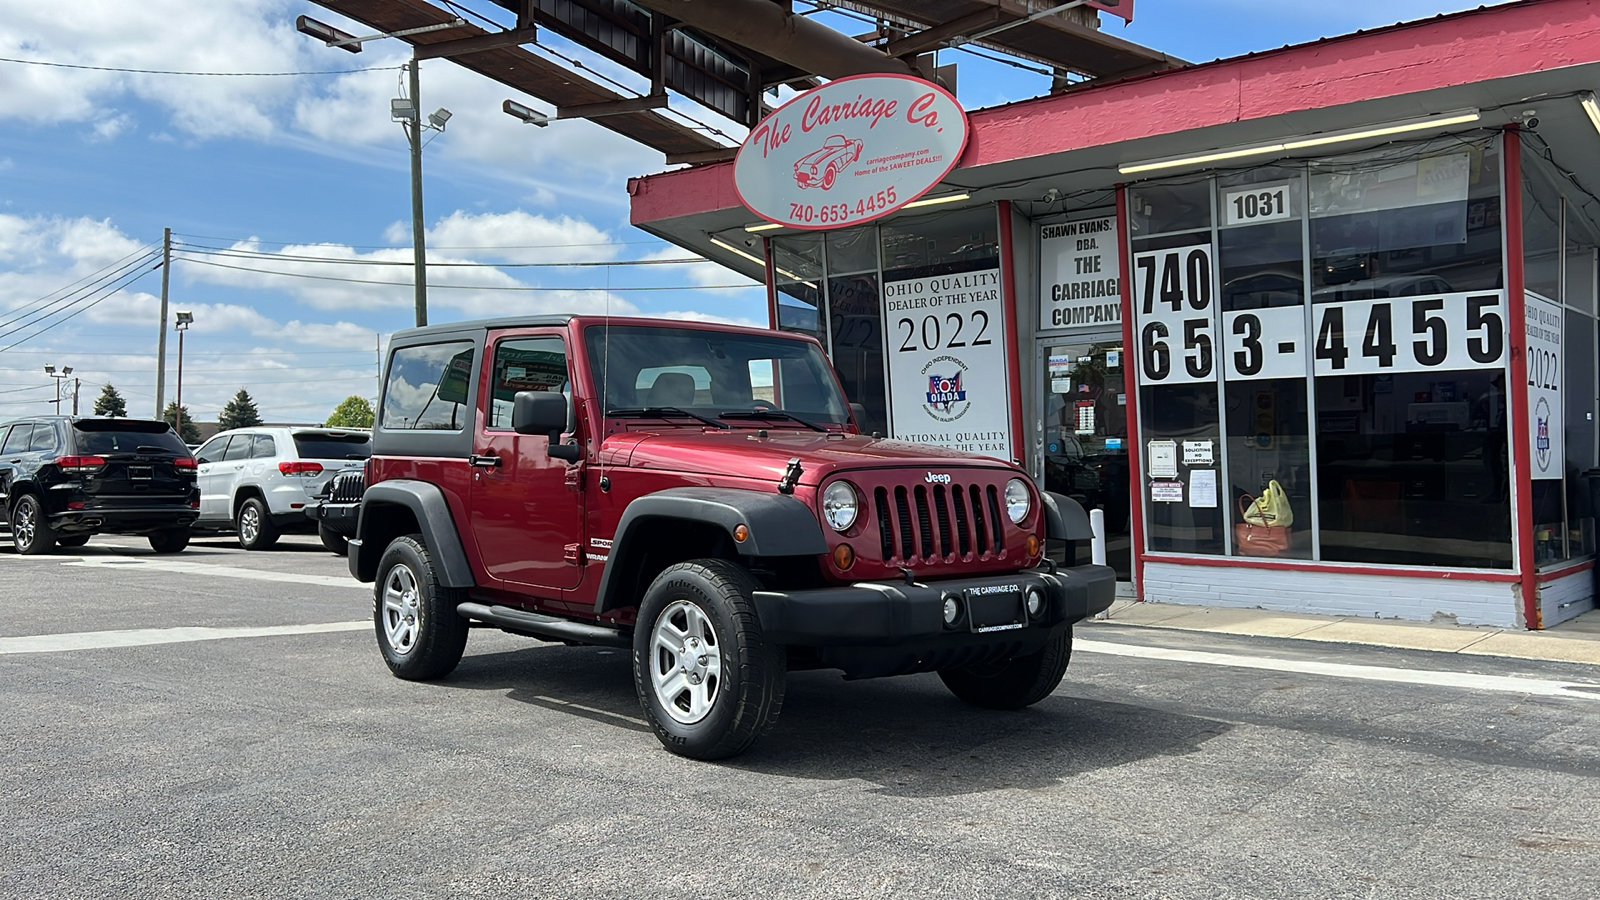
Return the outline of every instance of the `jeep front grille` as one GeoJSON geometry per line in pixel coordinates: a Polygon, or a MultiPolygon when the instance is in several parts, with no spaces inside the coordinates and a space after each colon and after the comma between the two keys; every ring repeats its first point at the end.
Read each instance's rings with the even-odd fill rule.
{"type": "Polygon", "coordinates": [[[973,555],[980,557],[1000,551],[1004,545],[998,488],[993,485],[941,485],[929,489],[921,484],[909,489],[903,486],[874,488],[874,503],[879,531],[879,545],[885,561],[903,562],[921,560],[955,561],[973,555]]]}
{"type": "Polygon", "coordinates": [[[329,501],[335,503],[355,503],[360,501],[364,492],[365,484],[364,472],[357,470],[347,470],[341,472],[331,480],[329,494],[329,501]]]}

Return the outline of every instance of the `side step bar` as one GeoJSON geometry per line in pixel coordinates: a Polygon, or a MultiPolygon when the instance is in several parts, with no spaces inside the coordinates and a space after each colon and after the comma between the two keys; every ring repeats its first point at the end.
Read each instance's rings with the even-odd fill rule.
{"type": "Polygon", "coordinates": [[[620,629],[559,618],[501,606],[492,606],[471,602],[458,604],[457,611],[462,617],[537,636],[586,644],[625,648],[632,648],[632,635],[620,629]]]}

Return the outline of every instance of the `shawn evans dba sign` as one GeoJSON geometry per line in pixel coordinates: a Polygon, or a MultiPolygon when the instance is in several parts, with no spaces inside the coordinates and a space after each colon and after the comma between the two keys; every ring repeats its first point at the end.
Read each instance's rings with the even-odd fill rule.
{"type": "Polygon", "coordinates": [[[1120,258],[1115,216],[1107,216],[1045,225],[1040,229],[1041,315],[1040,328],[1044,330],[1093,327],[1121,329],[1120,258]]]}
{"type": "Polygon", "coordinates": [[[890,436],[896,439],[1010,459],[1012,454],[1006,330],[999,268],[886,282],[882,293],[886,351],[888,358],[890,436]]]}
{"type": "Polygon", "coordinates": [[[741,146],[735,162],[735,188],[742,202],[762,219],[800,229],[830,229],[860,224],[885,216],[926,194],[956,165],[967,140],[967,120],[956,99],[940,87],[910,76],[864,75],[842,78],[799,95],[758,123],[741,146]]]}

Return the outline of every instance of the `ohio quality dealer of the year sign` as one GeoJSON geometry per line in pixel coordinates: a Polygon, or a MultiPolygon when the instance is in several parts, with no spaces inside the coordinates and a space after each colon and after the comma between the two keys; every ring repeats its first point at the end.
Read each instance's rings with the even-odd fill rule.
{"type": "Polygon", "coordinates": [[[831,229],[861,224],[885,216],[922,196],[955,167],[969,134],[965,114],[954,97],[940,87],[915,77],[895,75],[863,75],[839,79],[799,95],[766,117],[751,131],[737,154],[734,173],[735,188],[743,204],[764,220],[800,229],[831,229]]]}

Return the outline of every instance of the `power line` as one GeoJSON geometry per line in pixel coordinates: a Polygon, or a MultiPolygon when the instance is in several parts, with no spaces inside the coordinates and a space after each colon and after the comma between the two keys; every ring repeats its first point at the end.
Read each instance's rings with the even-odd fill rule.
{"type": "MultiPolygon", "coordinates": [[[[36,307],[49,301],[58,294],[75,289],[87,282],[97,280],[99,276],[142,254],[147,256],[151,254],[156,244],[150,243],[121,258],[63,287],[49,293],[42,297],[7,311],[6,315],[15,315],[19,317],[29,314],[31,307],[36,307]]],[[[10,324],[10,322],[0,321],[0,328],[10,324]]]]}
{"type": "MultiPolygon", "coordinates": [[[[604,288],[600,287],[501,286],[437,284],[429,283],[428,288],[435,289],[528,292],[562,292],[629,291],[633,292],[735,289],[743,289],[760,285],[754,284],[707,285],[699,286],[637,286],[604,288]]],[[[396,282],[349,278],[260,269],[191,258],[183,258],[186,263],[255,273],[316,280],[400,287],[411,287],[411,282],[396,282]]]]}
{"type": "Polygon", "coordinates": [[[213,72],[141,69],[118,67],[106,67],[1,57],[0,62],[71,69],[138,74],[219,77],[273,77],[352,74],[373,71],[399,70],[400,66],[380,66],[341,70],[291,71],[283,72],[213,72]]]}
{"type": "MultiPolygon", "coordinates": [[[[428,244],[428,250],[501,250],[524,249],[561,249],[565,248],[647,244],[666,245],[662,240],[636,240],[628,241],[584,242],[557,244],[483,246],[477,245],[447,246],[428,244]]],[[[186,237],[202,240],[225,241],[236,243],[253,242],[283,246],[297,245],[304,246],[315,246],[322,242],[266,240],[253,236],[246,238],[203,235],[174,232],[174,237],[186,237]]],[[[400,250],[409,252],[413,249],[409,246],[340,244],[352,250],[400,250]]]]}
{"type": "MultiPolygon", "coordinates": [[[[410,260],[370,260],[260,252],[208,246],[176,241],[173,247],[183,253],[252,259],[294,261],[342,265],[411,267],[415,263],[410,260]]],[[[469,268],[553,268],[576,267],[675,265],[704,263],[710,261],[702,257],[685,258],[519,263],[471,262],[427,262],[430,268],[446,267],[469,268]]]]}
{"type": "MultiPolygon", "coordinates": [[[[90,302],[85,303],[81,301],[76,302],[74,311],[41,328],[33,333],[17,340],[6,347],[0,348],[0,353],[8,350],[64,324],[84,312],[90,309],[129,286],[144,275],[159,268],[159,264],[146,269],[135,271],[129,275],[118,285],[90,302]]],[[[8,335],[26,326],[20,326],[1,335],[8,335]]]]}
{"type": "Polygon", "coordinates": [[[96,291],[125,277],[130,270],[134,270],[157,256],[156,252],[152,251],[121,266],[113,273],[97,280],[89,286],[81,287],[42,307],[22,314],[0,324],[0,328],[14,326],[5,331],[0,331],[0,339],[81,304],[96,291]],[[73,300],[74,294],[84,294],[73,300]]]}

